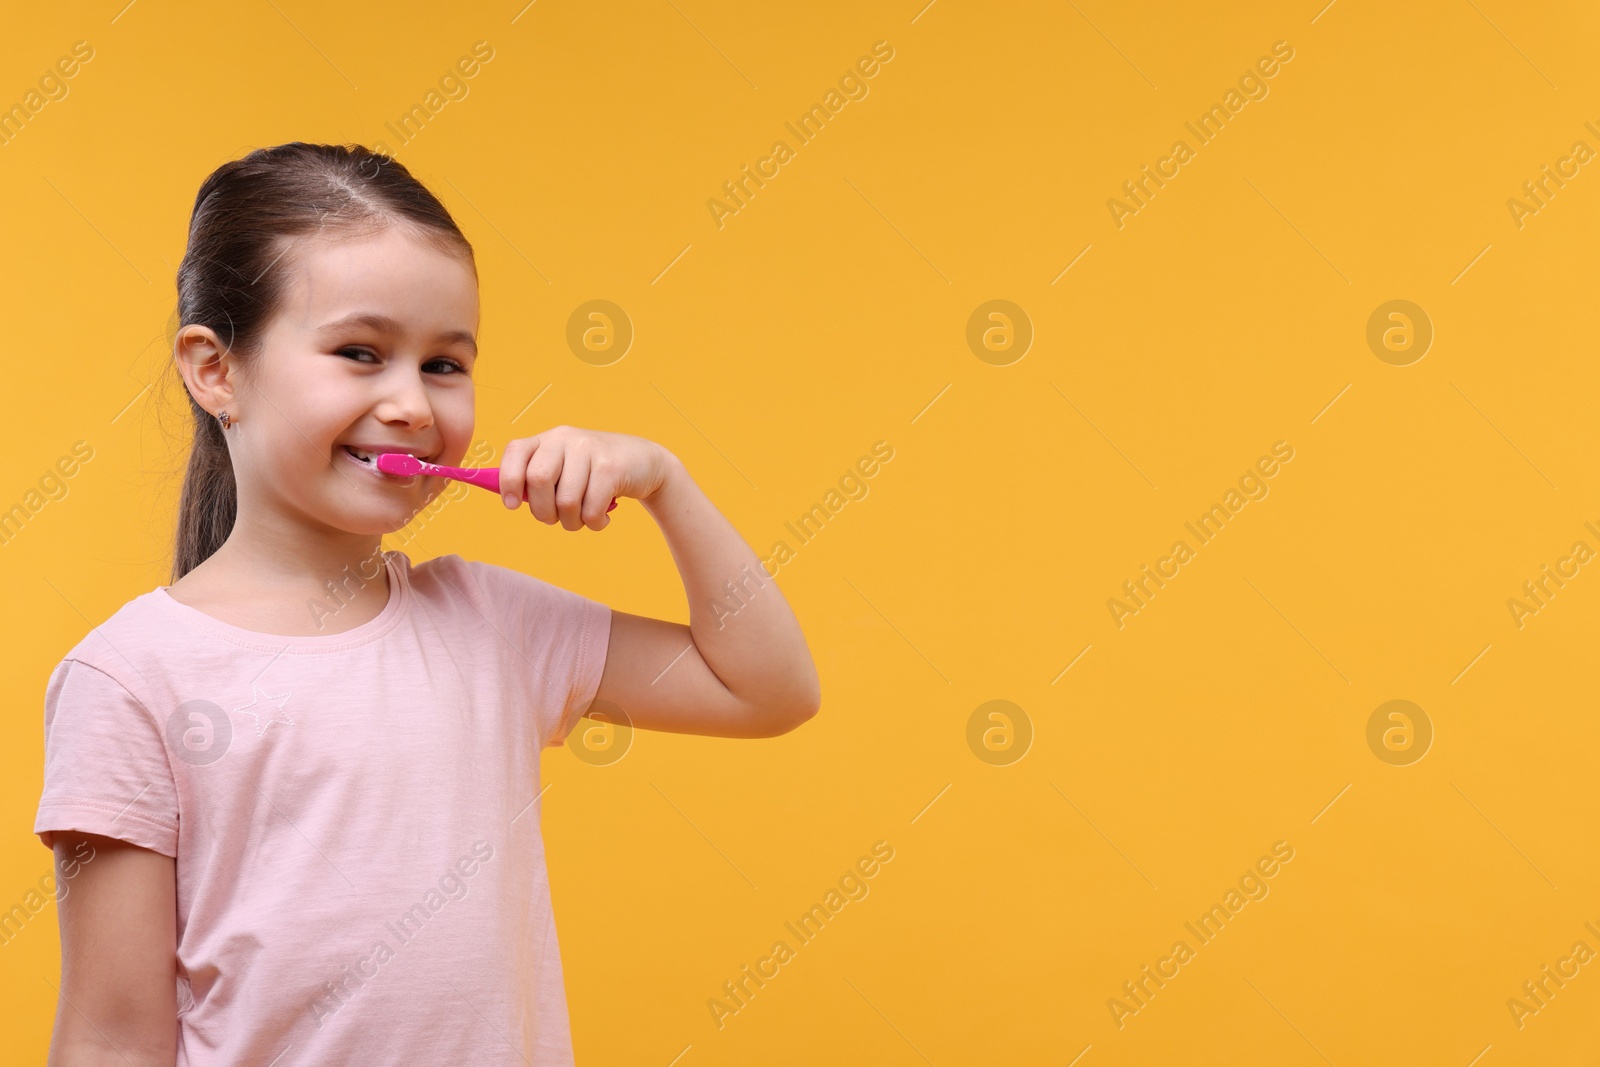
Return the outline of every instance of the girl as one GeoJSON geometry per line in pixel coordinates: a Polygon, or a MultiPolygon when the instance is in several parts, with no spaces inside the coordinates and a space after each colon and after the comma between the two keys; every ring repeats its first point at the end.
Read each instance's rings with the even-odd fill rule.
{"type": "Polygon", "coordinates": [[[446,486],[441,478],[379,474],[371,456],[389,450],[460,466],[473,434],[479,304],[474,252],[444,207],[400,163],[362,148],[294,143],[255,151],[214,171],[199,188],[179,276],[175,363],[194,413],[194,438],[181,496],[172,583],[135,597],[70,651],[50,677],[45,698],[46,771],[34,832],[72,872],[72,893],[60,899],[63,972],[50,1063],[58,1065],[571,1064],[573,1054],[537,811],[541,748],[559,744],[593,704],[641,728],[745,738],[781,735],[817,712],[818,676],[794,615],[754,554],[666,448],[638,437],[563,426],[507,443],[499,470],[506,505],[568,530],[604,530],[613,497],[635,497],[661,528],[685,583],[689,625],[630,615],[515,570],[449,555],[419,563],[379,546],[446,486]]]}

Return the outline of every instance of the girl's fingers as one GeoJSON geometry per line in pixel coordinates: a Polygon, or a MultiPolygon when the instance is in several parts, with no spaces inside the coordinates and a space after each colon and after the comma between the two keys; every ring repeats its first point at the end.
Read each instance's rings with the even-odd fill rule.
{"type": "Polygon", "coordinates": [[[608,509],[615,494],[612,478],[601,463],[591,463],[581,508],[582,524],[595,531],[603,530],[609,523],[608,509]]]}
{"type": "Polygon", "coordinates": [[[532,515],[549,526],[558,520],[555,497],[556,484],[561,475],[565,459],[565,448],[558,442],[547,442],[537,449],[526,465],[526,481],[525,492],[532,515]]]}
{"type": "Polygon", "coordinates": [[[526,475],[529,461],[539,445],[537,437],[512,440],[508,443],[500,467],[500,490],[508,508],[515,509],[520,507],[526,488],[526,475]]]}
{"type": "Polygon", "coordinates": [[[608,512],[619,487],[616,456],[608,456],[605,447],[599,447],[582,432],[563,425],[530,437],[508,441],[500,470],[500,490],[514,509],[525,499],[534,518],[548,525],[559,523],[570,532],[586,526],[597,531],[609,526],[608,512]]]}
{"type": "Polygon", "coordinates": [[[591,461],[586,452],[569,452],[566,457],[555,494],[555,503],[558,516],[564,530],[575,531],[584,525],[582,511],[587,485],[589,481],[591,461]]]}

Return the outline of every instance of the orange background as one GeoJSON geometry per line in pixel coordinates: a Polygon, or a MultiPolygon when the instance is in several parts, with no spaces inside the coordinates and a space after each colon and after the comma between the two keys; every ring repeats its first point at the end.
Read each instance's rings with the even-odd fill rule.
{"type": "MultiPolygon", "coordinates": [[[[1600,927],[1593,669],[1600,582],[1585,565],[1520,626],[1507,602],[1600,528],[1592,318],[1600,181],[1585,164],[1532,215],[1507,206],[1600,125],[1593,9],[1504,3],[1158,5],[841,3],[783,9],[700,0],[615,4],[326,5],[287,0],[223,9],[114,1],[13,17],[0,41],[0,104],[20,102],[79,40],[94,53],[0,148],[8,442],[0,509],[23,505],[27,521],[0,548],[6,678],[0,910],[22,901],[51,865],[31,831],[42,767],[42,691],[51,666],[97,622],[164,581],[188,414],[168,375],[176,269],[197,185],[220,162],[284,140],[385,143],[454,213],[478,251],[484,310],[476,434],[493,448],[562,422],[639,434],[667,445],[763,558],[790,542],[778,580],[805,627],[824,682],[823,711],[799,732],[759,742],[638,732],[623,758],[585,762],[571,747],[546,754],[543,818],[579,1063],[1524,1064],[1575,1062],[1600,1040],[1600,967],[1583,965],[1539,1011],[1515,1019],[1506,1002],[1600,927]],[[573,310],[598,298],[622,308],[634,337],[620,360],[582,358],[566,341],[573,310]],[[895,853],[809,945],[784,930],[881,840],[895,853]],[[1280,841],[1294,851],[1208,945],[1186,930],[1280,841]],[[882,40],[894,53],[808,144],[786,130],[882,40]],[[1282,440],[1294,453],[1208,544],[1186,531],[1282,440]],[[1294,53],[1208,144],[1187,130],[1282,41],[1294,53]],[[808,544],[787,532],[882,440],[894,453],[808,544]],[[719,1029],[707,1003],[782,938],[795,956],[719,1029]],[[1119,628],[1107,603],[1183,538],[1194,555],[1119,628]],[[721,226],[707,203],[782,138],[793,156],[721,226]],[[1194,153],[1120,228],[1108,203],[1182,138],[1194,153]],[[481,40],[494,51],[483,65],[402,141],[391,129],[481,40]],[[1181,939],[1194,954],[1136,1013],[1107,1005],[1181,939]],[[1378,325],[1434,332],[1426,352],[1368,346],[1368,320],[1393,299],[1422,312],[1378,325]],[[80,440],[94,452],[52,499],[27,496],[80,440]],[[1391,699],[1420,708],[1371,744],[1368,720],[1391,699]],[[974,310],[997,299],[1017,310],[972,332],[974,310]]],[[[482,495],[386,542],[419,560],[451,552],[517,567],[630,612],[687,620],[681,584],[658,529],[627,500],[602,536],[542,526],[482,495]]],[[[43,1061],[60,963],[49,903],[0,948],[14,1063],[43,1061]]]]}

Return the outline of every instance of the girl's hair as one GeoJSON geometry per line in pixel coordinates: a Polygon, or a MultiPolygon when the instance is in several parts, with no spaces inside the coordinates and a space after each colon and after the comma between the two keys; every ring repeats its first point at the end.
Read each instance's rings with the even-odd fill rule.
{"type": "MultiPolygon", "coordinates": [[[[477,275],[471,246],[444,206],[399,161],[358,145],[330,145],[295,142],[257,150],[217,168],[200,186],[192,212],[187,249],[177,272],[177,328],[196,323],[211,328],[244,369],[259,354],[264,332],[284,294],[301,238],[324,234],[367,234],[395,225],[451,254],[459,255],[477,275]]],[[[184,389],[193,413],[193,439],[181,490],[171,582],[175,582],[213,554],[229,536],[236,518],[238,490],[221,424],[184,389]]]]}

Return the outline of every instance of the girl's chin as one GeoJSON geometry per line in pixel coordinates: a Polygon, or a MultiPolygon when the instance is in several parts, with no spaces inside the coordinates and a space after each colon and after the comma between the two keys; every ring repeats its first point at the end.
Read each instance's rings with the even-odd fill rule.
{"type": "Polygon", "coordinates": [[[389,490],[395,495],[390,500],[370,502],[364,506],[347,502],[340,508],[330,524],[347,532],[365,535],[387,535],[401,531],[417,519],[431,498],[416,491],[389,490]]]}

